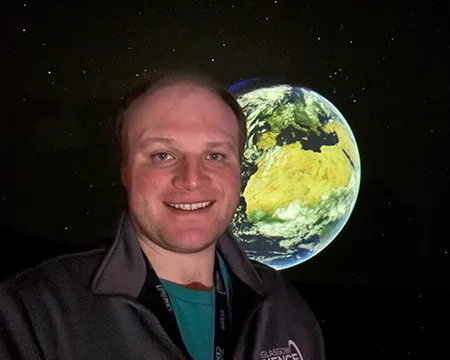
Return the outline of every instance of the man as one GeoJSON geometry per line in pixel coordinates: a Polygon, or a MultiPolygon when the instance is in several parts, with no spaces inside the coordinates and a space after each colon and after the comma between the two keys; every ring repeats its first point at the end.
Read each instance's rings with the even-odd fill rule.
{"type": "Polygon", "coordinates": [[[0,288],[0,359],[259,359],[310,360],[325,359],[320,327],[311,311],[295,290],[273,269],[249,260],[227,228],[239,203],[240,187],[240,169],[246,138],[245,116],[233,97],[205,78],[191,75],[167,76],[158,82],[137,87],[125,98],[118,116],[118,126],[122,155],[121,179],[128,195],[128,209],[121,218],[114,243],[108,248],[56,258],[21,274],[0,288]]]}

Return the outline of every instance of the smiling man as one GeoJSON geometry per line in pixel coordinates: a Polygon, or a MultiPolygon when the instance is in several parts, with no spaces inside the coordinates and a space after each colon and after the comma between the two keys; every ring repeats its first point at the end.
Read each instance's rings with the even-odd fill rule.
{"type": "Polygon", "coordinates": [[[293,287],[285,282],[281,275],[272,269],[248,259],[228,227],[240,199],[240,167],[246,140],[246,119],[235,99],[226,91],[205,77],[188,74],[168,75],[156,82],[147,82],[133,89],[124,99],[117,116],[118,134],[122,157],[121,178],[128,197],[128,207],[121,218],[113,244],[107,248],[56,258],[18,275],[0,287],[0,359],[7,359],[248,359],[317,360],[325,358],[320,328],[312,312],[293,287]]]}
{"type": "Polygon", "coordinates": [[[167,84],[149,94],[137,98],[125,112],[123,118],[126,123],[125,140],[127,148],[122,169],[122,180],[128,194],[130,216],[145,254],[160,277],[184,285],[195,283],[211,288],[215,253],[215,242],[226,229],[239,203],[240,181],[239,127],[232,108],[214,93],[200,85],[180,79],[171,85],[167,84]],[[169,267],[164,264],[178,264],[169,267]]]}

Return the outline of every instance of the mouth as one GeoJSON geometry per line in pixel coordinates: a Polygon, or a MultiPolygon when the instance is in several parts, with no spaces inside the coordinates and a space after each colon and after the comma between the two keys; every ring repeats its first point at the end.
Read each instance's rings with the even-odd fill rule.
{"type": "Polygon", "coordinates": [[[216,201],[202,201],[204,202],[186,203],[165,203],[168,207],[174,210],[177,210],[181,212],[196,212],[203,211],[210,208],[214,203],[216,201]]]}

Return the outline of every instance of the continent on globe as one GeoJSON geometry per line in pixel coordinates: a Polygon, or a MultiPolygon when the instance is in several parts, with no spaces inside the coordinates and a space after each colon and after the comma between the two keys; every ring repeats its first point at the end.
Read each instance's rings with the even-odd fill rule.
{"type": "Polygon", "coordinates": [[[334,240],[348,220],[356,202],[360,184],[361,172],[358,148],[351,128],[343,116],[331,102],[313,90],[303,87],[286,84],[263,78],[242,81],[229,87],[229,91],[235,95],[247,118],[248,138],[242,166],[242,184],[241,201],[231,224],[233,232],[249,257],[279,270],[294,266],[309,259],[321,251],[334,240]]]}

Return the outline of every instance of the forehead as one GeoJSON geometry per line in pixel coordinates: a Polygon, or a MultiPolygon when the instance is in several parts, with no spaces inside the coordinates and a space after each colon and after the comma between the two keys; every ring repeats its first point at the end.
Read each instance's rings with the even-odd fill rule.
{"type": "Polygon", "coordinates": [[[169,85],[153,91],[149,94],[143,95],[134,102],[127,112],[127,131],[129,140],[137,140],[145,134],[159,132],[170,133],[177,137],[182,133],[195,138],[197,132],[199,137],[206,132],[212,136],[222,134],[233,138],[233,142],[237,142],[239,129],[236,115],[230,106],[218,95],[212,91],[198,84],[186,82],[169,85]]]}
{"type": "Polygon", "coordinates": [[[194,111],[198,113],[207,111],[209,112],[213,111],[215,115],[228,117],[235,114],[227,103],[218,95],[205,87],[195,83],[189,82],[174,83],[176,84],[167,85],[152,91],[148,94],[144,94],[133,103],[128,112],[131,117],[135,117],[138,115],[151,114],[153,117],[163,112],[166,116],[172,112],[181,112],[194,111]]]}

